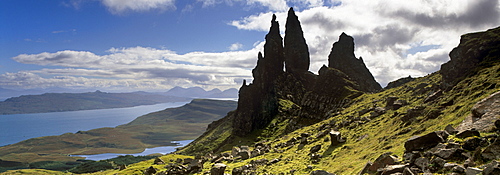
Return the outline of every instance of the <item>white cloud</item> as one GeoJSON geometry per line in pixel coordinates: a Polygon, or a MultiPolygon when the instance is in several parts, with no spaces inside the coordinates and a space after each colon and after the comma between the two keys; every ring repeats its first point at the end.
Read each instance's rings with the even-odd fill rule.
{"type": "MultiPolygon", "coordinates": [[[[457,46],[461,35],[466,33],[484,30],[495,27],[499,25],[500,7],[498,0],[480,0],[476,1],[458,0],[429,1],[423,0],[408,1],[360,0],[351,0],[338,2],[330,1],[329,3],[337,5],[329,7],[311,5],[315,4],[324,5],[324,1],[304,1],[301,11],[296,10],[311,54],[311,71],[316,72],[323,64],[327,64],[327,58],[333,43],[337,41],[339,35],[343,32],[354,37],[356,46],[355,54],[362,57],[368,67],[377,80],[383,85],[398,78],[410,75],[414,77],[422,76],[438,70],[441,64],[449,59],[447,54],[452,48],[457,46]],[[413,54],[406,54],[409,48],[432,45],[433,49],[420,51],[413,54]]],[[[243,30],[268,31],[272,12],[252,15],[238,20],[232,21],[228,24],[243,30]]],[[[286,12],[277,12],[277,18],[283,31],[286,18],[286,12]]],[[[293,0],[289,0],[289,4],[294,4],[293,0]]]]}
{"type": "MultiPolygon", "coordinates": [[[[39,70],[25,71],[0,75],[0,86],[14,88],[24,88],[43,87],[60,86],[77,88],[81,87],[105,89],[112,89],[117,88],[135,90],[139,87],[145,90],[167,89],[177,85],[188,86],[200,86],[208,88],[218,88],[223,89],[240,87],[243,79],[251,79],[251,68],[255,66],[259,49],[254,49],[246,51],[235,51],[219,53],[193,52],[181,55],[169,50],[141,47],[133,47],[131,48],[110,48],[107,55],[97,55],[91,52],[66,50],[53,53],[23,54],[13,57],[15,61],[26,64],[32,64],[48,66],[59,66],[64,68],[46,68],[39,70]]],[[[258,48],[262,48],[264,43],[260,43],[258,48]]]]}
{"type": "Polygon", "coordinates": [[[274,11],[286,11],[288,8],[288,6],[285,0],[248,0],[246,1],[248,5],[259,5],[267,7],[271,10],[274,11]]]}
{"type": "Polygon", "coordinates": [[[104,5],[108,8],[111,13],[116,14],[120,14],[130,10],[131,11],[137,11],[137,12],[153,10],[159,10],[176,9],[175,2],[175,0],[101,0],[103,5],[104,5]]]}
{"type": "Polygon", "coordinates": [[[237,42],[238,43],[234,43],[229,46],[228,49],[232,51],[239,50],[244,46],[242,44],[237,42]]]}

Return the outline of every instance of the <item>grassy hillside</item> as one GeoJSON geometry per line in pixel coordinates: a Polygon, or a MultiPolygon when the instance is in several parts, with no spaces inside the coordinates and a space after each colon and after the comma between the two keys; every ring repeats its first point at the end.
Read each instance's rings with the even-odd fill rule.
{"type": "Polygon", "coordinates": [[[71,111],[97,109],[119,108],[143,105],[148,105],[160,103],[187,101],[191,99],[187,98],[167,96],[163,96],[155,94],[139,93],[108,93],[97,91],[96,92],[82,93],[48,93],[40,95],[22,95],[24,96],[10,98],[0,103],[0,115],[12,114],[31,113],[59,112],[64,111],[71,111]]]}
{"type": "Polygon", "coordinates": [[[178,108],[172,108],[152,113],[139,117],[130,123],[113,128],[102,128],[86,131],[80,131],[76,133],[69,133],[58,136],[52,136],[30,139],[11,145],[0,147],[0,159],[6,161],[12,161],[19,162],[24,164],[43,161],[76,161],[80,157],[70,157],[67,155],[79,155],[109,153],[136,153],[141,152],[146,148],[172,145],[170,141],[181,140],[187,140],[194,139],[203,133],[210,122],[222,118],[227,112],[236,109],[236,102],[232,101],[222,101],[216,100],[196,99],[190,103],[178,108]]]}
{"type": "MultiPolygon", "coordinates": [[[[500,85],[498,81],[500,77],[500,64],[479,71],[474,75],[465,79],[459,83],[451,90],[434,100],[424,101],[429,95],[437,91],[441,78],[440,74],[436,73],[415,80],[398,87],[372,94],[365,94],[355,99],[354,103],[340,112],[333,115],[328,119],[284,135],[279,131],[286,126],[288,121],[283,117],[279,117],[272,122],[268,128],[254,132],[251,137],[240,138],[229,136],[230,131],[229,120],[214,122],[217,128],[197,139],[197,144],[191,144],[178,152],[193,155],[200,155],[215,150],[221,153],[225,152],[230,153],[232,146],[248,145],[252,150],[255,143],[270,144],[273,149],[268,153],[245,160],[223,161],[227,166],[225,172],[230,174],[232,170],[255,162],[264,159],[270,160],[279,159],[276,163],[257,166],[252,170],[258,174],[269,173],[273,174],[288,173],[293,169],[296,174],[308,174],[315,170],[324,170],[338,174],[358,174],[368,161],[373,161],[383,153],[392,152],[396,155],[401,155],[404,151],[403,143],[412,136],[425,134],[434,131],[443,130],[446,125],[450,124],[455,127],[463,121],[465,117],[471,113],[472,106],[477,102],[495,92],[500,91],[500,85]],[[396,110],[388,110],[383,114],[376,117],[370,117],[370,112],[364,114],[359,111],[376,106],[384,108],[387,97],[396,97],[409,103],[396,110]],[[318,134],[331,129],[337,129],[348,140],[343,144],[335,146],[330,146],[329,136],[318,134]],[[307,139],[309,144],[301,145],[297,143],[290,146],[282,146],[293,138],[299,138],[304,132],[312,135],[307,139]],[[410,122],[402,117],[414,108],[422,109],[421,113],[410,122]],[[318,159],[311,158],[310,149],[321,144],[321,149],[317,152],[322,157],[318,159]],[[191,152],[198,147],[207,150],[203,152],[191,152]],[[368,121],[361,119],[365,117],[372,119],[368,121]]],[[[130,171],[144,170],[153,164],[150,162],[144,162],[129,166],[130,171]]],[[[108,170],[97,174],[127,174],[129,171],[108,170]]],[[[282,100],[280,110],[287,111],[294,105],[282,100]]],[[[215,163],[206,161],[202,172],[208,172],[215,163]]],[[[155,166],[160,171],[167,171],[163,166],[155,166]]]]}

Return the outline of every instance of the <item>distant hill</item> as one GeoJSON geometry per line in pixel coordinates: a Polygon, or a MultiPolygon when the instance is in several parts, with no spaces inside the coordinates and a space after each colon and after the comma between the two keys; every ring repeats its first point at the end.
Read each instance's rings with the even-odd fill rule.
{"type": "MultiPolygon", "coordinates": [[[[21,167],[22,162],[61,161],[76,161],[80,157],[71,157],[66,155],[79,155],[109,153],[136,153],[141,152],[146,148],[172,145],[171,141],[185,140],[194,139],[203,133],[211,122],[218,120],[223,117],[230,111],[236,109],[237,102],[233,101],[212,100],[206,99],[196,99],[183,106],[175,108],[170,108],[141,116],[129,123],[112,128],[108,127],[95,129],[87,131],[79,131],[76,133],[67,133],[62,135],[42,137],[29,139],[15,144],[0,147],[0,161],[6,162],[12,160],[11,164],[19,163],[21,167]]],[[[2,162],[0,162],[0,173],[2,168],[2,162]]]]}
{"type": "Polygon", "coordinates": [[[98,91],[93,92],[83,93],[47,93],[39,95],[24,95],[22,96],[9,98],[2,102],[0,102],[0,114],[3,115],[10,114],[33,113],[60,112],[65,111],[71,111],[84,110],[99,109],[116,108],[129,107],[143,105],[149,105],[161,103],[172,102],[189,101],[191,98],[167,96],[144,92],[122,93],[109,93],[98,91]]]}
{"type": "Polygon", "coordinates": [[[237,98],[238,96],[238,90],[234,88],[229,89],[222,91],[221,90],[216,88],[211,90],[207,91],[200,87],[195,87],[185,88],[177,86],[162,94],[163,95],[182,97],[199,98],[237,98]]]}

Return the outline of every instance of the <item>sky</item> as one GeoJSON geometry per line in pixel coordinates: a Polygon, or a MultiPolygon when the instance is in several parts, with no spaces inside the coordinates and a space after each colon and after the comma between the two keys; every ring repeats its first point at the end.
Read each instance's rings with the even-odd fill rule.
{"type": "Polygon", "coordinates": [[[241,87],[243,80],[252,81],[251,71],[256,65],[258,52],[263,51],[264,39],[271,25],[272,14],[276,14],[283,36],[287,10],[292,6],[301,23],[311,56],[310,72],[316,73],[323,64],[328,65],[328,54],[342,32],[354,37],[356,57],[362,57],[367,67],[382,86],[401,77],[420,77],[439,70],[441,64],[449,60],[448,53],[458,45],[462,34],[481,31],[500,26],[500,0],[416,0],[408,1],[392,0],[194,0],[1,0],[0,5],[0,89],[46,89],[50,88],[81,89],[91,89],[107,91],[165,91],[176,86],[187,87],[218,88],[222,90],[241,87]]]}

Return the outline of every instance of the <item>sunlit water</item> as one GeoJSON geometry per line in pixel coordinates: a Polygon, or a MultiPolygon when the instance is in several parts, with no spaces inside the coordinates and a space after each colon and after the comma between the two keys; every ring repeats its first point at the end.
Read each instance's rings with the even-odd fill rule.
{"type": "Polygon", "coordinates": [[[44,136],[59,135],[66,133],[74,133],[78,131],[83,131],[105,127],[115,127],[119,125],[128,123],[138,117],[149,113],[154,112],[168,108],[178,107],[188,103],[189,102],[175,102],[173,103],[165,103],[153,105],[148,105],[125,108],[104,109],[62,112],[28,114],[0,115],[0,146],[4,146],[9,144],[13,144],[27,139],[44,136]]]}
{"type": "Polygon", "coordinates": [[[178,143],[178,145],[176,146],[166,146],[162,147],[148,148],[144,151],[140,153],[132,154],[123,154],[109,153],[90,155],[72,155],[70,156],[79,157],[85,157],[87,161],[88,160],[92,160],[96,161],[108,159],[113,158],[120,156],[128,155],[139,156],[143,156],[160,153],[161,154],[165,154],[170,153],[176,150],[176,148],[184,146],[188,144],[194,140],[184,140],[182,141],[177,141],[172,143],[178,143]]]}

